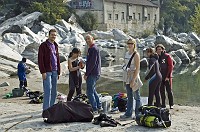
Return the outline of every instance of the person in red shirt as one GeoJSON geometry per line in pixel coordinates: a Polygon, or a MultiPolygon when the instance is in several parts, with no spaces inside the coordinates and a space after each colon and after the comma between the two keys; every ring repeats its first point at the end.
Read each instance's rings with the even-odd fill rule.
{"type": "Polygon", "coordinates": [[[173,67],[173,62],[172,58],[169,54],[165,52],[165,48],[162,44],[158,44],[156,47],[156,51],[159,56],[160,72],[161,70],[162,78],[162,82],[160,87],[160,91],[162,103],[161,107],[166,107],[165,98],[166,98],[165,95],[165,89],[166,89],[168,96],[169,103],[170,109],[173,109],[174,102],[173,101],[172,84],[172,73],[173,69],[174,65],[173,67]]]}

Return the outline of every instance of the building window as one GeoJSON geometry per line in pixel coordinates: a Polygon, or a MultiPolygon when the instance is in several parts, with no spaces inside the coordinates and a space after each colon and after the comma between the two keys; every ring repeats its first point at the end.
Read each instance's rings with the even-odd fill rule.
{"type": "Polygon", "coordinates": [[[129,16],[129,20],[132,20],[132,16],[129,16]]]}
{"type": "Polygon", "coordinates": [[[133,20],[137,19],[135,17],[135,13],[133,13],[133,20]]]}
{"type": "Polygon", "coordinates": [[[155,13],[154,20],[155,22],[157,19],[157,15],[155,13]]]}
{"type": "Polygon", "coordinates": [[[118,20],[118,14],[115,14],[115,20],[118,20]]]}
{"type": "Polygon", "coordinates": [[[112,14],[108,14],[108,20],[111,20],[112,18],[112,14]]]}
{"type": "Polygon", "coordinates": [[[122,12],[122,16],[121,19],[124,20],[125,19],[124,12],[122,12]]]}
{"type": "Polygon", "coordinates": [[[150,22],[150,14],[148,14],[148,19],[150,22]]]}
{"type": "Polygon", "coordinates": [[[138,14],[138,20],[142,19],[141,18],[141,16],[139,12],[138,14]]]}

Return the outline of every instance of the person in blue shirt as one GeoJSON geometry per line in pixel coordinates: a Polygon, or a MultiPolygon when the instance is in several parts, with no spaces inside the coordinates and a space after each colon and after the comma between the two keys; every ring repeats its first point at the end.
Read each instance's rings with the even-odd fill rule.
{"type": "Polygon", "coordinates": [[[28,69],[26,63],[26,58],[22,58],[22,59],[18,64],[18,69],[17,74],[20,82],[19,87],[25,90],[26,90],[27,85],[26,70],[28,69]]]}
{"type": "Polygon", "coordinates": [[[86,72],[84,76],[85,81],[86,79],[87,88],[86,92],[90,103],[92,106],[94,112],[92,113],[95,115],[101,112],[102,112],[102,104],[99,98],[98,94],[96,90],[96,83],[99,78],[100,78],[101,70],[101,61],[100,52],[98,48],[94,43],[94,39],[90,34],[86,35],[85,39],[88,46],[87,58],[86,65],[86,72]]]}

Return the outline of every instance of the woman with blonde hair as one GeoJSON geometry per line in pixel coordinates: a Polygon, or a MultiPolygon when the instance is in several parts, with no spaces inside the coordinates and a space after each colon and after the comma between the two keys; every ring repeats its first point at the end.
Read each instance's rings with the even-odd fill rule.
{"type": "Polygon", "coordinates": [[[125,57],[125,64],[123,69],[124,79],[123,81],[126,83],[126,90],[128,99],[127,104],[127,108],[125,114],[120,116],[120,119],[123,120],[129,119],[132,118],[133,104],[133,96],[134,98],[136,103],[135,108],[135,115],[136,117],[139,113],[139,110],[138,110],[141,105],[140,94],[140,88],[143,84],[140,79],[139,73],[140,71],[140,56],[136,49],[136,43],[135,39],[129,39],[127,42],[128,51],[126,52],[125,57]]]}

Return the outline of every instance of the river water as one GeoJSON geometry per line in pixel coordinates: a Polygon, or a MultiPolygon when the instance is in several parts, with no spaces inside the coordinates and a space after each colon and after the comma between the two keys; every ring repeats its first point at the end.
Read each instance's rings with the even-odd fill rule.
{"type": "MultiPolygon", "coordinates": [[[[173,74],[173,85],[174,103],[177,104],[184,105],[188,105],[193,106],[191,105],[196,105],[200,106],[200,72],[195,75],[190,74],[200,65],[198,64],[194,64],[193,66],[189,66],[183,65],[179,66],[175,66],[173,74]]],[[[102,77],[98,80],[97,85],[97,90],[100,94],[101,93],[105,92],[111,94],[109,95],[113,95],[119,92],[126,92],[122,82],[117,79],[110,79],[102,77]]],[[[110,70],[110,66],[116,65],[120,65],[122,63],[119,58],[123,58],[126,51],[126,49],[125,48],[119,49],[112,49],[104,48],[104,50],[106,50],[116,56],[115,60],[117,61],[104,63],[102,65],[106,70],[110,70]]],[[[148,96],[148,84],[146,81],[140,90],[141,92],[141,96],[146,97],[148,96]]],[[[68,85],[64,84],[60,84],[59,86],[59,90],[60,92],[64,92],[66,95],[66,91],[68,91],[68,85]]],[[[142,80],[144,80],[145,73],[147,69],[141,69],[140,75],[142,80]]],[[[138,50],[142,59],[143,54],[142,50],[138,50]]],[[[121,76],[121,72],[115,72],[116,75],[117,73],[120,77],[121,76]]],[[[83,56],[85,52],[85,51],[84,47],[82,50],[83,56]]],[[[83,84],[83,89],[84,91],[86,87],[85,84],[83,84]]]]}

